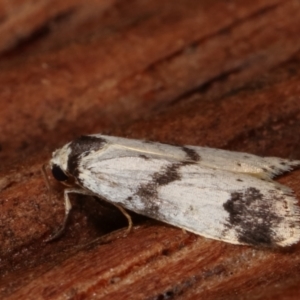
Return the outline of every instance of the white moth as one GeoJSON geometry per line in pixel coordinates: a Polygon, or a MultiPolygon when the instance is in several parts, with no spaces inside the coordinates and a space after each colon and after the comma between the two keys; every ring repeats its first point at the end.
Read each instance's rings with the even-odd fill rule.
{"type": "Polygon", "coordinates": [[[69,143],[54,152],[50,164],[54,178],[67,184],[71,182],[73,187],[64,189],[65,207],[65,220],[63,230],[71,208],[68,193],[76,193],[97,196],[117,206],[131,222],[130,216],[126,213],[125,209],[171,224],[208,238],[219,240],[234,244],[245,244],[261,246],[289,246],[300,240],[300,210],[297,204],[297,200],[289,188],[272,180],[273,177],[300,165],[300,161],[269,157],[261,157],[249,154],[195,146],[184,146],[180,147],[164,144],[95,134],[81,137],[69,143]]]}

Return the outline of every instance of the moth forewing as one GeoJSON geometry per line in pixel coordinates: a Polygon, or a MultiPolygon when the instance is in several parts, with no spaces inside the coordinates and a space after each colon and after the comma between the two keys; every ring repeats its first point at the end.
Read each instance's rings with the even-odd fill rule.
{"type": "Polygon", "coordinates": [[[275,176],[300,165],[300,161],[269,157],[265,158],[250,154],[193,146],[184,146],[180,147],[157,143],[100,135],[81,136],[53,153],[50,165],[56,178],[61,181],[71,176],[82,191],[104,199],[118,206],[179,227],[206,237],[234,244],[244,244],[264,246],[288,246],[300,240],[300,214],[297,202],[290,189],[271,180],[275,176]]]}

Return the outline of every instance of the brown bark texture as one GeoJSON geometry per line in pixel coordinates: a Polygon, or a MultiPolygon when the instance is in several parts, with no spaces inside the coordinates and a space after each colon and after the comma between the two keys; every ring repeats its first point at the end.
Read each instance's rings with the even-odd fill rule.
{"type": "MultiPolygon", "coordinates": [[[[276,299],[300,299],[300,244],[282,249],[266,249],[233,245],[207,239],[171,226],[132,213],[135,228],[126,236],[126,218],[116,209],[85,196],[72,196],[73,210],[64,235],[53,242],[44,242],[61,224],[64,216],[63,188],[49,176],[53,190],[49,195],[40,167],[49,161],[52,151],[82,134],[100,133],[179,144],[191,144],[247,152],[260,155],[300,159],[300,0],[235,0],[229,1],[167,0],[64,0],[16,0],[10,1],[0,0],[0,279],[0,299],[276,299]]],[[[295,170],[276,179],[294,190],[296,197],[300,199],[300,170],[295,170]]]]}

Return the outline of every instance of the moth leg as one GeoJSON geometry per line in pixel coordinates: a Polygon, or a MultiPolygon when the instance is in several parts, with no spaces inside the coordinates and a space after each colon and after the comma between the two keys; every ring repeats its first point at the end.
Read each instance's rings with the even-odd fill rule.
{"type": "Polygon", "coordinates": [[[123,207],[117,204],[107,200],[105,197],[101,196],[93,195],[95,200],[99,202],[99,200],[108,202],[109,203],[114,206],[118,209],[119,209],[121,213],[125,216],[128,221],[128,227],[126,231],[126,234],[129,234],[132,229],[133,225],[133,222],[131,217],[123,207]]]}
{"type": "Polygon", "coordinates": [[[72,210],[72,205],[70,201],[69,196],[68,194],[73,193],[87,195],[94,195],[84,190],[75,188],[68,188],[64,190],[64,198],[65,210],[65,214],[62,226],[61,227],[58,231],[45,240],[45,242],[49,242],[54,240],[61,236],[65,230],[69,218],[70,212],[71,208],[72,210]]]}
{"type": "Polygon", "coordinates": [[[132,229],[133,225],[132,219],[131,217],[122,206],[119,205],[114,203],[110,203],[112,204],[121,211],[122,214],[127,218],[128,222],[128,226],[126,232],[128,235],[132,229]]]}

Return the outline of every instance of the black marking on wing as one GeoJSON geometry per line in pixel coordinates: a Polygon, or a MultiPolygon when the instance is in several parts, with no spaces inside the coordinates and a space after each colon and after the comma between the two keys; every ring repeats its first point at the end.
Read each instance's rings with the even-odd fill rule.
{"type": "Polygon", "coordinates": [[[69,146],[71,148],[71,152],[69,156],[68,163],[68,172],[76,178],[78,179],[78,167],[80,158],[78,157],[82,157],[87,155],[92,151],[96,151],[102,148],[106,143],[107,145],[107,141],[103,138],[92,136],[82,136],[77,139],[71,142],[69,146]]]}
{"type": "MultiPolygon", "coordinates": [[[[262,193],[257,188],[251,187],[242,192],[232,192],[229,200],[223,204],[224,209],[229,213],[229,218],[228,222],[225,226],[229,229],[233,228],[237,233],[239,242],[247,244],[265,246],[270,246],[274,245],[279,241],[274,230],[282,220],[274,211],[274,207],[272,207],[272,203],[266,199],[262,193]]],[[[273,199],[276,200],[283,200],[281,199],[273,199]]]]}
{"type": "Polygon", "coordinates": [[[154,174],[153,177],[153,181],[155,185],[161,186],[166,185],[176,180],[180,180],[181,178],[179,172],[178,174],[178,170],[181,165],[181,164],[176,163],[168,166],[162,171],[164,172],[159,172],[154,174]]]}
{"type": "Polygon", "coordinates": [[[193,162],[197,162],[201,160],[201,158],[199,154],[193,149],[186,147],[188,146],[183,146],[182,149],[186,154],[187,155],[187,159],[193,161],[193,162]]]}
{"type": "Polygon", "coordinates": [[[151,181],[145,184],[141,184],[137,190],[136,194],[141,200],[145,206],[145,214],[156,219],[163,220],[160,216],[159,210],[158,191],[159,186],[166,185],[174,181],[182,179],[179,172],[178,173],[179,168],[184,164],[180,163],[174,163],[165,167],[160,171],[153,174],[151,181]]]}

